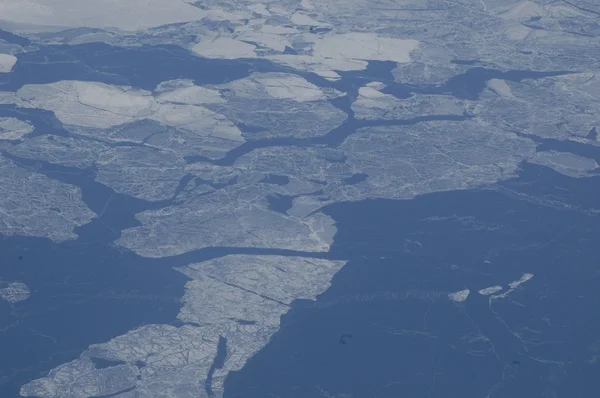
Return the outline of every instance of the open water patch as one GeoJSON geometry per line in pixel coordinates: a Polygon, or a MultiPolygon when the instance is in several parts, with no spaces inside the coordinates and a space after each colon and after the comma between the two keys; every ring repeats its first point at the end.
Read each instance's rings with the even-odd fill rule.
{"type": "Polygon", "coordinates": [[[330,255],[351,260],[334,278],[331,287],[314,301],[296,301],[282,320],[281,328],[266,347],[248,361],[243,369],[228,376],[225,386],[225,397],[283,396],[287,397],[358,396],[397,397],[497,396],[528,397],[554,393],[557,397],[589,396],[600,389],[600,382],[591,374],[595,371],[593,345],[600,333],[600,324],[593,314],[600,295],[597,289],[598,238],[600,234],[598,219],[589,209],[599,207],[600,179],[571,179],[544,167],[526,165],[520,177],[503,185],[514,194],[492,190],[472,190],[429,194],[409,201],[372,200],[331,205],[326,212],[336,220],[338,230],[330,255]],[[588,200],[583,202],[570,193],[572,189],[589,191],[588,200]],[[552,201],[529,200],[530,195],[552,197],[552,201]],[[502,289],[491,295],[483,289],[497,285],[502,289]],[[469,293],[464,301],[456,300],[462,290],[469,293]]]}

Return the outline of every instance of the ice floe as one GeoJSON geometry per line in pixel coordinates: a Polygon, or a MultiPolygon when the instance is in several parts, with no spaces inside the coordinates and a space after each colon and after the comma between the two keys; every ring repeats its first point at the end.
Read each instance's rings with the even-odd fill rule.
{"type": "Polygon", "coordinates": [[[224,95],[228,100],[225,104],[211,104],[206,106],[214,111],[237,123],[252,127],[256,130],[243,135],[246,139],[251,140],[279,137],[288,137],[305,138],[321,136],[326,134],[347,119],[347,114],[330,103],[327,99],[339,96],[341,93],[335,90],[324,91],[301,78],[277,73],[255,75],[216,87],[225,91],[224,95]]]}
{"type": "Polygon", "coordinates": [[[290,20],[293,24],[301,26],[327,26],[330,24],[322,23],[312,18],[306,14],[298,11],[293,14],[290,18],[290,20]]]}
{"type": "Polygon", "coordinates": [[[509,283],[509,287],[512,289],[514,289],[521,285],[522,284],[528,281],[534,277],[534,275],[530,273],[525,273],[517,280],[509,283]]]}
{"type": "Polygon", "coordinates": [[[339,147],[347,153],[346,163],[356,172],[368,175],[365,180],[351,186],[346,186],[336,194],[349,199],[384,197],[391,199],[412,198],[417,195],[437,191],[464,189],[486,184],[490,184],[514,174],[522,160],[530,158],[535,152],[535,144],[530,141],[473,120],[452,123],[435,121],[410,126],[392,126],[365,128],[352,135],[339,147]]]}
{"type": "MultiPolygon", "coordinates": [[[[230,59],[263,57],[275,62],[302,70],[313,72],[330,79],[338,79],[337,71],[361,70],[366,68],[369,60],[405,63],[411,62],[410,54],[420,46],[417,40],[381,36],[374,33],[352,32],[321,35],[301,33],[295,29],[286,27],[275,27],[258,23],[253,25],[249,24],[242,27],[237,27],[230,37],[222,35],[204,38],[192,47],[192,51],[201,57],[230,59]],[[284,54],[285,49],[297,47],[296,42],[302,42],[306,45],[296,54],[284,54]]],[[[318,21],[301,12],[295,12],[289,17],[291,22],[298,26],[324,27],[329,25],[318,21]]]]}
{"type": "Polygon", "coordinates": [[[499,79],[490,79],[487,83],[488,88],[492,90],[501,97],[505,98],[509,98],[513,97],[510,87],[505,80],[499,79]]]}
{"type": "Polygon", "coordinates": [[[151,201],[165,200],[173,197],[181,179],[187,174],[184,168],[184,160],[169,153],[148,148],[132,147],[116,147],[102,153],[95,164],[98,170],[96,178],[97,181],[112,188],[117,192],[126,194],[135,197],[151,201]]]}
{"type": "Polygon", "coordinates": [[[0,73],[5,73],[10,72],[16,63],[17,59],[14,55],[10,54],[6,54],[0,53],[0,73]]]}
{"type": "Polygon", "coordinates": [[[60,28],[90,27],[99,28],[113,28],[128,31],[141,30],[157,26],[199,20],[207,16],[207,13],[191,5],[188,1],[176,0],[154,0],[150,3],[145,0],[129,0],[125,2],[118,2],[110,0],[101,0],[78,2],[70,0],[0,0],[0,19],[15,25],[22,25],[22,29],[42,31],[60,28]]]}
{"type": "Polygon", "coordinates": [[[100,153],[109,150],[109,146],[98,141],[82,139],[74,137],[69,137],[50,135],[41,135],[26,140],[19,144],[12,147],[7,151],[12,155],[26,159],[38,160],[50,163],[69,167],[84,168],[92,166],[98,159],[100,153]]]}
{"type": "Polygon", "coordinates": [[[128,87],[115,86],[96,82],[72,81],[61,81],[54,83],[39,85],[26,85],[17,91],[18,98],[23,102],[19,105],[36,108],[40,108],[53,111],[58,119],[65,124],[88,127],[105,128],[122,124],[150,116],[156,111],[157,105],[149,92],[128,87]]]}
{"type": "Polygon", "coordinates": [[[154,91],[158,103],[168,103],[194,105],[200,105],[210,103],[222,103],[224,100],[219,91],[200,86],[196,86],[191,80],[179,79],[160,83],[154,91]]]}
{"type": "Polygon", "coordinates": [[[390,94],[385,94],[381,92],[373,86],[364,86],[359,89],[359,95],[352,105],[356,118],[360,119],[375,120],[390,120],[407,119],[435,115],[450,115],[459,116],[464,114],[469,109],[469,102],[448,96],[438,95],[424,95],[420,94],[414,95],[406,99],[399,99],[390,94]]]}
{"type": "Polygon", "coordinates": [[[240,187],[232,185],[212,193],[194,198],[189,201],[159,209],[146,211],[135,215],[141,225],[124,230],[117,244],[132,250],[143,257],[167,257],[209,247],[257,247],[319,252],[328,251],[336,230],[333,220],[321,213],[305,218],[290,217],[270,210],[264,190],[254,185],[240,187]]]}
{"type": "Polygon", "coordinates": [[[419,41],[412,39],[401,39],[397,38],[383,37],[374,33],[349,32],[344,34],[326,36],[317,40],[314,45],[313,51],[315,56],[319,57],[328,58],[365,60],[392,61],[400,63],[406,63],[411,62],[410,53],[419,47],[419,41]]]}
{"type": "Polygon", "coordinates": [[[595,160],[576,155],[568,152],[544,151],[536,152],[536,156],[529,160],[529,162],[549,167],[562,174],[572,177],[582,177],[589,176],[591,171],[596,170],[599,166],[595,160]]]}
{"type": "Polygon", "coordinates": [[[8,286],[0,288],[0,298],[7,301],[11,303],[16,303],[25,300],[29,298],[31,293],[30,290],[26,284],[19,282],[13,282],[8,284],[8,286]]]}
{"type": "Polygon", "coordinates": [[[14,118],[8,117],[0,117],[0,140],[20,140],[29,134],[34,130],[33,126],[28,122],[24,121],[14,118]]]}
{"type": "Polygon", "coordinates": [[[588,72],[536,79],[528,79],[517,82],[511,82],[509,91],[495,83],[495,89],[483,93],[477,105],[477,116],[489,123],[509,131],[517,131],[546,138],[579,140],[587,135],[591,129],[597,125],[597,115],[600,111],[600,80],[596,76],[596,72],[588,72]]]}
{"type": "Polygon", "coordinates": [[[502,290],[502,286],[496,285],[494,286],[493,286],[479,290],[478,293],[482,295],[489,295],[494,294],[502,290]]]}
{"type": "Polygon", "coordinates": [[[148,145],[189,155],[198,154],[210,157],[219,157],[229,150],[241,145],[244,141],[240,130],[224,116],[201,106],[177,102],[176,99],[193,103],[215,101],[222,102],[219,96],[209,90],[197,89],[193,86],[183,87],[170,91],[159,85],[158,102],[149,91],[94,82],[72,81],[63,81],[44,85],[26,85],[17,92],[19,106],[40,108],[53,111],[59,120],[77,133],[97,138],[105,138],[120,141],[128,141],[118,136],[132,124],[145,120],[154,121],[171,128],[162,134],[148,133],[137,141],[142,142],[149,137],[148,145]]]}
{"type": "Polygon", "coordinates": [[[275,169],[279,175],[316,184],[313,189],[320,193],[313,196],[307,193],[294,199],[293,206],[287,213],[302,216],[334,202],[372,198],[409,199],[422,194],[447,190],[464,189],[497,182],[515,175],[520,162],[535,156],[535,144],[530,140],[495,128],[479,121],[472,119],[458,122],[434,121],[405,126],[387,126],[362,128],[350,136],[337,148],[266,147],[254,150],[237,159],[233,167],[243,173],[258,173],[269,174],[275,169]],[[351,184],[345,182],[355,174],[366,175],[363,179],[351,184]]]}
{"type": "Polygon", "coordinates": [[[256,91],[263,89],[271,98],[284,99],[290,99],[299,102],[324,100],[328,98],[326,94],[318,87],[299,76],[281,73],[267,73],[263,74],[256,74],[246,79],[236,81],[229,86],[236,91],[236,95],[247,99],[265,97],[256,91]]]}
{"type": "Polygon", "coordinates": [[[18,166],[10,160],[0,155],[1,182],[0,187],[0,234],[7,235],[17,235],[48,238],[56,242],[59,242],[78,238],[73,229],[89,222],[96,216],[82,201],[81,191],[78,187],[57,181],[35,172],[31,172],[18,166]]]}
{"type": "Polygon", "coordinates": [[[223,37],[218,37],[213,39],[206,39],[193,46],[192,51],[198,55],[208,58],[222,58],[226,59],[241,58],[256,58],[255,45],[231,38],[223,37]]]}
{"type": "MultiPolygon", "coordinates": [[[[517,280],[513,281],[508,284],[509,289],[501,293],[498,293],[503,289],[498,289],[490,294],[490,300],[494,300],[503,299],[513,292],[521,285],[534,277],[534,275],[530,273],[525,273],[517,280]]],[[[497,288],[501,286],[494,286],[494,287],[483,290],[487,291],[490,289],[497,288]]]]}

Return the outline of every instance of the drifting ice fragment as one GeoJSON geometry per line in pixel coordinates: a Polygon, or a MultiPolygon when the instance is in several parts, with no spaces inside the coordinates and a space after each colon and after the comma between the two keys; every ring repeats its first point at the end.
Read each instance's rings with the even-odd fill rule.
{"type": "Polygon", "coordinates": [[[510,288],[513,289],[517,287],[523,283],[526,282],[532,278],[533,278],[534,275],[530,273],[524,273],[519,280],[509,283],[510,288]]]}
{"type": "Polygon", "coordinates": [[[8,54],[1,54],[0,52],[0,73],[5,73],[10,72],[17,61],[17,59],[15,56],[8,54]]]}
{"type": "Polygon", "coordinates": [[[454,301],[457,302],[462,302],[466,300],[470,293],[470,289],[465,289],[460,291],[448,294],[449,299],[454,301]]]}
{"type": "Polygon", "coordinates": [[[28,287],[24,284],[19,282],[14,282],[16,283],[11,283],[6,287],[0,289],[0,298],[9,302],[14,303],[25,300],[30,297],[30,291],[28,287]]]}
{"type": "Polygon", "coordinates": [[[494,285],[496,286],[493,286],[479,290],[478,293],[484,295],[490,295],[498,292],[502,290],[502,287],[498,285],[494,285]]]}

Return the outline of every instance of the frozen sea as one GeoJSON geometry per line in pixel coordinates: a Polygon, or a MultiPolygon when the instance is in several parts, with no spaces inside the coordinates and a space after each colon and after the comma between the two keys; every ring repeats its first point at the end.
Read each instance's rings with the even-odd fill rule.
{"type": "MultiPolygon", "coordinates": [[[[600,93],[599,7],[581,0],[557,5],[542,1],[525,2],[461,1],[453,8],[442,2],[351,2],[360,12],[335,14],[329,7],[305,0],[276,2],[184,3],[188,12],[150,12],[142,19],[132,7],[118,10],[151,25],[138,27],[89,7],[80,23],[53,14],[49,29],[33,8],[0,19],[0,396],[74,398],[211,397],[361,397],[588,398],[600,394],[600,319],[596,309],[600,303],[600,222],[600,143],[597,136],[600,93]],[[475,38],[471,44],[457,38],[465,34],[475,38]]],[[[58,2],[35,0],[39,6],[55,7],[58,2]]]]}

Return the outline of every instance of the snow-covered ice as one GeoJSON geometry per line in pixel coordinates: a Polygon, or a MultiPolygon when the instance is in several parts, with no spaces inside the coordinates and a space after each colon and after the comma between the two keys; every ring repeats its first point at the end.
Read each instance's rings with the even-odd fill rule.
{"type": "Polygon", "coordinates": [[[457,302],[461,302],[465,301],[468,297],[470,293],[470,289],[465,289],[456,292],[450,293],[448,294],[448,298],[453,301],[457,302]]]}
{"type": "Polygon", "coordinates": [[[16,303],[25,300],[29,298],[31,293],[30,290],[26,284],[19,282],[13,282],[4,287],[0,288],[0,298],[7,301],[11,303],[16,303]]]}
{"type": "Polygon", "coordinates": [[[10,117],[6,118],[0,117],[0,140],[20,140],[29,134],[34,130],[33,126],[28,122],[18,119],[10,117]]]}
{"type": "Polygon", "coordinates": [[[17,58],[13,55],[12,54],[8,54],[0,53],[0,73],[5,73],[10,72],[16,63],[17,62],[17,58]]]}

